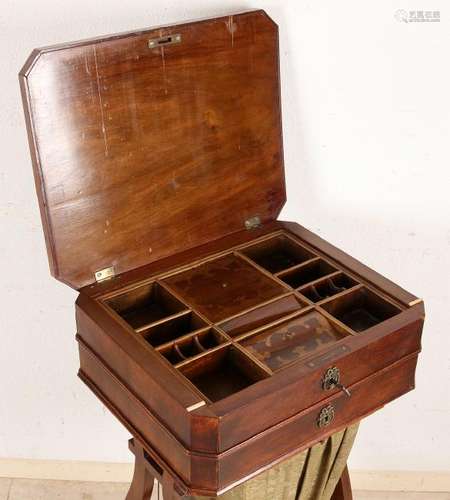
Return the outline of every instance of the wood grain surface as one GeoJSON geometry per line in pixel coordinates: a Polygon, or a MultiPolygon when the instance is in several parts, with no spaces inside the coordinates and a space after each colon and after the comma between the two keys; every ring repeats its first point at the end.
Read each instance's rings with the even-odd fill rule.
{"type": "Polygon", "coordinates": [[[20,75],[36,182],[52,274],[76,289],[94,281],[95,271],[112,266],[117,274],[245,228],[245,221],[256,216],[263,222],[275,219],[285,201],[279,85],[277,27],[262,10],[238,15],[48,48],[34,51],[20,75]],[[149,47],[149,39],[180,35],[180,43],[149,47]]]}

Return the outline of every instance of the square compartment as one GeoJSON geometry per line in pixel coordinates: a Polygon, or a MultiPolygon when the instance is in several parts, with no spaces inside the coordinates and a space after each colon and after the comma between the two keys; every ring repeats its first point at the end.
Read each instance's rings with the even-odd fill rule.
{"type": "Polygon", "coordinates": [[[222,330],[232,337],[236,337],[252,330],[270,323],[287,315],[301,310],[305,305],[294,295],[289,295],[252,310],[227,321],[219,325],[222,330]]]}
{"type": "Polygon", "coordinates": [[[201,354],[222,344],[227,340],[224,336],[214,329],[210,328],[173,344],[162,348],[158,351],[173,364],[177,364],[197,355],[201,354]]]}
{"type": "Polygon", "coordinates": [[[321,306],[340,321],[356,332],[360,332],[378,324],[383,321],[392,317],[401,312],[401,309],[382,298],[373,292],[365,288],[361,288],[344,295],[321,305],[321,306]]]}
{"type": "Polygon", "coordinates": [[[343,273],[323,280],[314,285],[310,285],[300,289],[299,292],[313,302],[318,302],[342,292],[358,284],[355,280],[343,273]]]}
{"type": "Polygon", "coordinates": [[[125,293],[107,300],[106,304],[111,308],[133,327],[134,329],[139,330],[154,322],[187,309],[187,307],[156,282],[154,282],[137,288],[125,293]]]}
{"type": "Polygon", "coordinates": [[[163,281],[185,300],[191,304],[193,308],[205,316],[212,322],[218,322],[273,298],[286,293],[287,289],[240,257],[232,254],[228,255],[206,262],[196,267],[167,278],[163,281]]]}
{"type": "Polygon", "coordinates": [[[241,345],[248,350],[273,371],[277,371],[290,364],[333,344],[347,335],[345,331],[317,312],[313,311],[290,319],[275,326],[267,328],[240,341],[241,345]]]}
{"type": "Polygon", "coordinates": [[[279,276],[280,279],[295,289],[335,272],[337,269],[322,259],[319,259],[312,262],[308,263],[301,267],[288,272],[279,276]]]}
{"type": "Polygon", "coordinates": [[[238,392],[263,379],[270,375],[234,346],[227,346],[223,348],[205,355],[179,368],[180,372],[187,378],[212,402],[218,401],[238,392]]]}
{"type": "Polygon", "coordinates": [[[206,324],[199,316],[192,312],[187,312],[187,313],[171,319],[162,322],[150,327],[142,332],[145,339],[154,347],[162,345],[189,334],[206,326],[206,324]]]}
{"type": "Polygon", "coordinates": [[[314,254],[289,238],[283,236],[275,237],[252,246],[242,249],[241,252],[265,269],[274,274],[281,271],[301,263],[314,257],[314,254]]]}

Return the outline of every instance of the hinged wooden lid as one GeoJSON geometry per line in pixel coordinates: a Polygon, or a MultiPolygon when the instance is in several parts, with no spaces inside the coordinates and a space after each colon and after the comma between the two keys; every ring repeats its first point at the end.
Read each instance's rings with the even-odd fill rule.
{"type": "Polygon", "coordinates": [[[56,278],[76,288],[94,282],[96,273],[102,276],[120,273],[245,228],[257,219],[263,223],[276,218],[285,200],[279,80],[277,27],[262,10],[237,15],[70,44],[34,51],[20,74],[37,188],[52,273],[56,278]]]}

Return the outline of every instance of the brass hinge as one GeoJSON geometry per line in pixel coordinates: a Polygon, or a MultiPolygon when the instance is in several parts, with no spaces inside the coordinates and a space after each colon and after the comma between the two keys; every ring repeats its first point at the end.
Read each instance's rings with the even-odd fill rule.
{"type": "Polygon", "coordinates": [[[250,218],[245,221],[245,227],[248,231],[249,230],[255,229],[261,226],[261,220],[259,216],[255,216],[250,218]]]}
{"type": "Polygon", "coordinates": [[[114,267],[112,266],[111,266],[95,272],[95,278],[97,282],[98,282],[114,277],[115,275],[114,267]]]}

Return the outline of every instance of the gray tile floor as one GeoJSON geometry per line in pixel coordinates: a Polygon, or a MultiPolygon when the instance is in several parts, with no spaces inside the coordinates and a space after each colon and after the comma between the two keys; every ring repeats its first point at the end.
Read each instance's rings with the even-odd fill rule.
{"type": "MultiPolygon", "coordinates": [[[[19,479],[0,478],[0,500],[125,500],[126,495],[129,485],[120,483],[105,483],[43,480],[19,479]]],[[[450,493],[426,493],[372,492],[355,492],[353,500],[450,500],[450,493]]],[[[157,500],[156,487],[152,500],[157,500]]]]}

